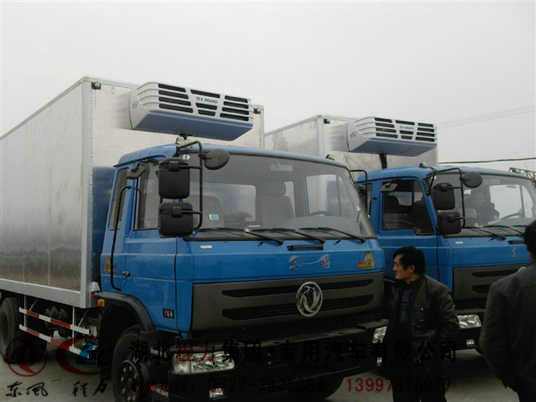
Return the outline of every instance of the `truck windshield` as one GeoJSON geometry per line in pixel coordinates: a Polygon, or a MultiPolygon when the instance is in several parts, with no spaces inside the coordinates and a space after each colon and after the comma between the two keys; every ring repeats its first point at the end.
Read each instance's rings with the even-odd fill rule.
{"type": "MultiPolygon", "coordinates": [[[[312,236],[325,239],[346,238],[351,236],[366,237],[375,237],[366,212],[353,185],[348,169],[327,163],[254,155],[232,154],[228,164],[218,170],[203,170],[203,220],[202,229],[195,237],[235,238],[248,234],[226,229],[246,229],[246,231],[257,231],[276,238],[307,238],[295,231],[281,231],[276,229],[288,228],[299,230],[312,236]]],[[[191,170],[191,189],[189,198],[185,200],[191,203],[195,211],[199,209],[199,191],[198,170],[191,170]]],[[[197,155],[190,155],[192,164],[197,164],[197,155]]],[[[195,215],[194,224],[198,222],[195,215]]]]}
{"type": "MultiPolygon", "coordinates": [[[[504,228],[508,226],[523,230],[523,227],[529,224],[536,219],[536,194],[535,183],[529,179],[503,175],[482,174],[483,182],[479,187],[472,189],[464,188],[464,200],[466,216],[466,226],[474,227],[504,228]]],[[[443,182],[448,182],[459,188],[459,175],[450,174],[439,174],[436,178],[436,183],[443,182]]],[[[456,198],[456,208],[461,212],[461,189],[455,190],[456,198]]]]}

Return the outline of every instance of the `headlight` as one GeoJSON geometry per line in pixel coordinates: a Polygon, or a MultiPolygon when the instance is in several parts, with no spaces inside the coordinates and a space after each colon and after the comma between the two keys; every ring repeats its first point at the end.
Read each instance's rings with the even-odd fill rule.
{"type": "Polygon", "coordinates": [[[460,328],[464,329],[471,328],[478,328],[482,326],[480,318],[477,314],[470,314],[466,315],[458,315],[459,327],[460,328]]]}
{"type": "Polygon", "coordinates": [[[385,336],[387,327],[385,326],[381,326],[383,327],[379,327],[374,330],[372,343],[382,343],[385,336]]]}
{"type": "Polygon", "coordinates": [[[191,374],[229,370],[231,370],[235,368],[234,360],[227,354],[222,351],[213,353],[190,353],[188,354],[184,353],[174,354],[171,362],[173,374],[191,374]]]}

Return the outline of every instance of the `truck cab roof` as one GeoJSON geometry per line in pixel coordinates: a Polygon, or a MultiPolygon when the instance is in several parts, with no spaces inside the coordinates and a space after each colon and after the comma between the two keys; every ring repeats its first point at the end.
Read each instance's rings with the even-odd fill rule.
{"type": "MultiPolygon", "coordinates": [[[[342,163],[329,159],[313,156],[280,151],[265,150],[256,148],[237,146],[202,143],[203,150],[224,149],[231,153],[238,154],[257,155],[284,158],[296,159],[313,162],[318,162],[347,168],[342,163]]],[[[176,151],[176,144],[169,144],[167,145],[161,145],[126,154],[122,156],[116,166],[120,166],[144,159],[155,157],[163,157],[168,158],[173,156],[176,151]]],[[[191,149],[197,148],[194,144],[191,149]]]]}
{"type": "MultiPolygon", "coordinates": [[[[408,166],[404,167],[398,167],[376,170],[368,172],[368,180],[381,180],[390,178],[409,177],[423,179],[431,173],[431,169],[417,166],[408,166]]],[[[460,167],[463,172],[467,172],[483,174],[497,174],[523,178],[527,178],[524,176],[516,173],[494,169],[473,167],[465,167],[460,167]]],[[[433,165],[432,167],[437,170],[442,170],[457,167],[452,165],[433,165]]],[[[362,173],[357,181],[364,181],[364,176],[362,173]]]]}

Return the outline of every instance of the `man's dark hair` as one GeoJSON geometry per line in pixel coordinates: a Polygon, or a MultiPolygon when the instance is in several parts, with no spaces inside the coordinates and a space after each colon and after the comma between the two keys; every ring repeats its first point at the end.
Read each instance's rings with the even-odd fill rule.
{"type": "Polygon", "coordinates": [[[532,253],[535,258],[536,256],[536,220],[529,225],[525,229],[523,237],[524,237],[524,241],[528,250],[528,251],[532,253]]]}
{"type": "Polygon", "coordinates": [[[415,270],[414,272],[418,275],[423,275],[425,272],[425,260],[424,253],[420,250],[412,246],[406,246],[396,250],[393,256],[393,260],[397,256],[401,254],[400,261],[404,269],[406,269],[411,265],[415,265],[415,270]]]}

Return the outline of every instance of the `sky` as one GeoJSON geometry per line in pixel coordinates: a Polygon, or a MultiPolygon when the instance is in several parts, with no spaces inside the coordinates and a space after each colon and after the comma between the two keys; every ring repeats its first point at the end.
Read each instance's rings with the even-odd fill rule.
{"type": "MultiPolygon", "coordinates": [[[[377,116],[437,123],[439,161],[482,160],[536,156],[535,99],[535,2],[436,2],[212,2],[25,2],[1,1],[1,29],[0,134],[4,133],[82,77],[89,76],[142,84],[148,81],[157,81],[245,96],[264,106],[267,131],[319,114],[328,114],[355,117],[377,116]]],[[[536,162],[490,163],[486,166],[506,169],[512,166],[536,169],[536,162]]]]}

